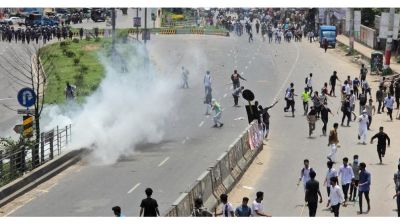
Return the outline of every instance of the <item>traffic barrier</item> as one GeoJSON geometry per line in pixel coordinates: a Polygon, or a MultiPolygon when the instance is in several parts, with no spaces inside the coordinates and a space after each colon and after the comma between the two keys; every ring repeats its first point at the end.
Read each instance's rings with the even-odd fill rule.
{"type": "Polygon", "coordinates": [[[160,34],[176,34],[176,30],[174,29],[162,29],[164,30],[160,30],[160,34]]]}
{"type": "Polygon", "coordinates": [[[182,217],[189,217],[191,214],[190,203],[189,194],[187,193],[182,193],[179,197],[173,204],[174,207],[175,205],[177,212],[177,216],[182,217]]]}
{"type": "Polygon", "coordinates": [[[202,194],[201,183],[198,181],[197,180],[192,188],[188,191],[187,192],[189,196],[189,207],[190,211],[192,211],[194,207],[195,200],[198,198],[202,198],[202,194]]]}
{"type": "Polygon", "coordinates": [[[253,121],[239,137],[229,148],[229,149],[220,156],[215,165],[203,173],[186,193],[182,193],[165,215],[166,216],[190,216],[194,206],[195,198],[202,197],[204,206],[210,210],[213,210],[218,204],[218,199],[221,194],[230,192],[233,187],[237,182],[257,155],[263,149],[262,139],[258,139],[259,132],[258,131],[259,126],[257,121],[253,121]]]}
{"type": "Polygon", "coordinates": [[[197,180],[201,185],[201,192],[204,206],[207,208],[211,209],[216,205],[217,201],[213,193],[212,179],[211,172],[208,170],[204,172],[197,180]]]}
{"type": "Polygon", "coordinates": [[[167,210],[167,212],[165,216],[168,217],[177,217],[178,215],[176,206],[171,206],[169,210],[167,210]]]}
{"type": "Polygon", "coordinates": [[[204,35],[205,31],[204,33],[204,29],[191,29],[190,32],[192,34],[199,34],[204,35]]]}
{"type": "Polygon", "coordinates": [[[228,153],[226,152],[221,155],[221,157],[216,161],[219,161],[221,169],[221,173],[222,179],[223,184],[227,191],[230,191],[232,187],[232,185],[235,181],[235,180],[231,175],[229,164],[228,153]]]}
{"type": "MultiPolygon", "coordinates": [[[[229,170],[231,175],[235,181],[239,179],[241,175],[242,171],[242,169],[239,165],[239,162],[242,157],[243,159],[243,156],[239,154],[236,146],[237,144],[233,145],[232,144],[230,148],[227,152],[228,154],[229,170]]],[[[240,152],[242,151],[240,150],[239,150],[240,152]]]]}
{"type": "Polygon", "coordinates": [[[235,155],[237,166],[239,166],[240,169],[243,170],[247,167],[247,163],[245,158],[244,157],[242,149],[242,136],[240,136],[234,143],[234,144],[229,147],[233,149],[234,156],[235,155]]]}
{"type": "Polygon", "coordinates": [[[242,135],[241,147],[244,158],[248,161],[251,160],[252,154],[252,150],[251,152],[250,147],[248,141],[249,143],[249,138],[247,130],[243,132],[242,135]]]}
{"type": "Polygon", "coordinates": [[[217,162],[216,165],[210,168],[211,170],[212,179],[213,193],[216,198],[219,198],[220,194],[221,194],[227,191],[223,184],[223,180],[221,174],[221,170],[220,166],[221,166],[219,162],[217,162]]]}

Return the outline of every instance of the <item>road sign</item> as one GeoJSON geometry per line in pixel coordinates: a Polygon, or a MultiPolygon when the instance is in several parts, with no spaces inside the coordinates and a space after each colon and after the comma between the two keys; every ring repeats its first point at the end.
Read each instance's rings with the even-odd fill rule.
{"type": "Polygon", "coordinates": [[[27,116],[23,116],[23,136],[29,138],[33,136],[33,117],[28,115],[27,116]]]}
{"type": "Polygon", "coordinates": [[[21,124],[17,125],[16,124],[13,130],[18,134],[22,134],[23,130],[23,125],[21,124]]]}
{"type": "Polygon", "coordinates": [[[35,110],[33,109],[18,109],[17,112],[19,114],[29,114],[34,115],[35,114],[35,110]]]}
{"type": "Polygon", "coordinates": [[[33,89],[29,88],[22,88],[18,93],[17,97],[20,104],[21,105],[25,107],[29,107],[35,104],[36,100],[36,95],[33,89]]]}
{"type": "Polygon", "coordinates": [[[133,20],[134,27],[140,27],[141,25],[141,17],[134,17],[133,20]]]}

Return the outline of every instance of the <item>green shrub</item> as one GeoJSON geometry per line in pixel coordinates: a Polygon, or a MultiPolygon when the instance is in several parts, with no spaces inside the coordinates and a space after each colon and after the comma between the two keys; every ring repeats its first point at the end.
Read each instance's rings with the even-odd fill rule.
{"type": "Polygon", "coordinates": [[[95,42],[100,42],[101,41],[100,37],[96,37],[95,40],[95,42]]]}
{"type": "Polygon", "coordinates": [[[75,38],[71,41],[74,43],[79,43],[79,39],[77,38],[75,38]]]}
{"type": "Polygon", "coordinates": [[[81,74],[86,73],[89,69],[89,67],[85,65],[81,65],[80,68],[80,72],[81,74]]]}
{"type": "Polygon", "coordinates": [[[75,53],[72,51],[68,51],[70,50],[66,51],[66,56],[70,58],[75,57],[75,53]]]}
{"type": "Polygon", "coordinates": [[[85,40],[87,41],[91,41],[92,38],[90,36],[86,36],[85,40]]]}
{"type": "Polygon", "coordinates": [[[74,61],[74,65],[78,65],[80,62],[80,58],[76,57],[75,57],[73,61],[74,61]]]}

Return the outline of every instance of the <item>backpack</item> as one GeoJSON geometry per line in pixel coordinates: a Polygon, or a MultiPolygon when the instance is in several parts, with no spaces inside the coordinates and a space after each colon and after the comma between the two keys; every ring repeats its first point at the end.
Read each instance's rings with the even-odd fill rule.
{"type": "Polygon", "coordinates": [[[305,79],[305,83],[307,86],[308,82],[308,77],[306,77],[305,79]]]}

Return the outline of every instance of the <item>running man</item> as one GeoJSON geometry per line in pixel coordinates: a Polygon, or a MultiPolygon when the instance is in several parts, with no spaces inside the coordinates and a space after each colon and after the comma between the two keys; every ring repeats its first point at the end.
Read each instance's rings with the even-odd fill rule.
{"type": "Polygon", "coordinates": [[[371,144],[372,144],[374,139],[377,138],[378,138],[377,149],[378,156],[380,161],[380,164],[382,164],[382,157],[386,156],[385,155],[386,147],[386,139],[388,143],[388,147],[390,147],[390,139],[388,135],[383,131],[385,129],[382,127],[379,128],[379,133],[375,134],[371,139],[371,144]]]}
{"type": "Polygon", "coordinates": [[[306,189],[306,183],[311,179],[310,176],[310,172],[314,169],[309,166],[309,161],[310,160],[306,159],[304,161],[304,166],[301,170],[299,179],[297,185],[298,186],[302,180],[303,184],[304,190],[306,189]]]}
{"type": "Polygon", "coordinates": [[[344,205],[348,200],[348,194],[349,188],[352,183],[354,179],[354,173],[352,168],[348,163],[348,158],[346,157],[344,158],[343,159],[343,165],[341,165],[338,174],[338,176],[341,176],[341,183],[344,195],[344,200],[345,198],[344,205]]]}
{"type": "Polygon", "coordinates": [[[217,128],[219,123],[220,126],[218,127],[222,127],[223,125],[222,121],[221,123],[222,116],[222,112],[220,104],[214,99],[212,99],[211,105],[211,109],[215,111],[215,115],[213,116],[214,126],[212,127],[217,128]]]}
{"type": "Polygon", "coordinates": [[[323,105],[322,103],[321,110],[321,120],[323,123],[322,132],[323,136],[326,136],[326,131],[329,118],[329,113],[331,113],[333,117],[334,115],[331,111],[329,107],[328,108],[327,103],[326,101],[323,105]]]}
{"type": "Polygon", "coordinates": [[[359,117],[358,123],[359,121],[358,139],[361,140],[361,144],[366,145],[367,135],[367,133],[369,121],[367,113],[368,112],[364,109],[362,113],[359,117]]]}
{"type": "Polygon", "coordinates": [[[393,121],[392,114],[395,100],[391,93],[388,93],[388,96],[385,98],[384,103],[385,107],[386,107],[388,112],[387,113],[389,116],[391,121],[393,121]]]}
{"type": "Polygon", "coordinates": [[[327,157],[329,161],[336,162],[336,157],[337,147],[340,147],[338,137],[337,131],[338,127],[338,123],[334,123],[333,128],[330,132],[329,136],[328,145],[331,148],[330,153],[327,157]]]}

